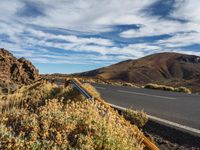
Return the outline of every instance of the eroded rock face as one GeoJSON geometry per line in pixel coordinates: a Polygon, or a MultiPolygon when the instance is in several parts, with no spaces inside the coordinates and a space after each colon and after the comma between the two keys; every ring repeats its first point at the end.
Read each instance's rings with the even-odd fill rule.
{"type": "Polygon", "coordinates": [[[39,77],[39,73],[38,71],[32,63],[24,58],[17,59],[17,58],[13,56],[10,52],[6,50],[1,48],[0,51],[0,81],[3,82],[21,84],[29,84],[31,83],[39,77]]]}

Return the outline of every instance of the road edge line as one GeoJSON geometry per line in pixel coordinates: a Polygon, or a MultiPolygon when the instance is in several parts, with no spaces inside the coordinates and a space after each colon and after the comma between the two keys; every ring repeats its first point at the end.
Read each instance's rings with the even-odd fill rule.
{"type": "MultiPolygon", "coordinates": [[[[199,135],[200,137],[200,130],[198,129],[197,129],[183,125],[182,125],[178,123],[173,122],[168,120],[159,118],[151,115],[146,115],[152,120],[154,120],[159,122],[164,123],[167,125],[173,126],[177,128],[192,132],[199,135]]],[[[110,103],[106,103],[109,105],[114,108],[124,111],[127,109],[127,108],[116,105],[110,103]]]]}

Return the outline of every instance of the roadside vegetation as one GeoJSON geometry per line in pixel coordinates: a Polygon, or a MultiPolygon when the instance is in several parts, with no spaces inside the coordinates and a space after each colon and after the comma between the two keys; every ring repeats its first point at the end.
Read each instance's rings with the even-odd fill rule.
{"type": "MultiPolygon", "coordinates": [[[[180,86],[182,87],[174,87],[170,86],[162,85],[151,83],[145,84],[147,85],[142,85],[126,82],[119,81],[115,81],[107,80],[99,78],[83,77],[77,77],[77,79],[84,83],[92,83],[105,84],[117,86],[131,87],[136,88],[141,88],[156,89],[160,90],[176,92],[180,92],[190,94],[192,93],[191,89],[190,89],[186,87],[180,86]]],[[[55,78],[57,79],[64,80],[68,79],[72,79],[74,77],[58,77],[60,78],[55,78]]]]}
{"type": "Polygon", "coordinates": [[[180,92],[191,94],[192,93],[191,90],[185,87],[177,87],[177,88],[169,86],[163,85],[161,85],[149,83],[150,84],[147,84],[143,87],[146,88],[151,89],[155,89],[167,91],[180,92]]]}
{"type": "Polygon", "coordinates": [[[82,85],[85,87],[83,88],[85,88],[93,94],[93,96],[98,97],[100,97],[100,93],[98,92],[97,91],[94,87],[87,83],[86,83],[82,85]]]}
{"type": "MultiPolygon", "coordinates": [[[[11,94],[0,94],[0,149],[72,149],[70,150],[79,149],[93,149],[97,150],[106,149],[125,149],[129,150],[134,149],[142,150],[144,146],[141,142],[141,137],[137,137],[131,132],[129,127],[124,124],[118,117],[117,115],[103,107],[99,102],[86,100],[81,94],[70,86],[66,87],[59,87],[54,84],[43,82],[37,82],[29,86],[24,86],[17,90],[11,94]]],[[[92,92],[98,94],[89,84],[85,84],[92,92]]]]}
{"type": "Polygon", "coordinates": [[[131,123],[136,125],[140,128],[144,126],[147,122],[148,121],[148,117],[146,113],[142,110],[143,111],[136,111],[132,109],[127,109],[123,112],[122,113],[122,114],[127,121],[128,119],[131,123]]]}
{"type": "Polygon", "coordinates": [[[104,79],[98,78],[79,78],[80,81],[85,82],[92,83],[107,84],[118,86],[122,86],[131,87],[138,88],[140,87],[132,83],[119,81],[113,81],[109,80],[109,81],[104,79]]]}
{"type": "Polygon", "coordinates": [[[185,87],[174,87],[163,85],[161,85],[150,83],[143,86],[141,86],[131,83],[127,82],[113,81],[107,81],[102,79],[90,78],[80,78],[78,79],[82,81],[83,82],[93,83],[108,84],[118,86],[132,87],[137,88],[142,88],[142,87],[144,88],[155,89],[167,91],[177,92],[181,92],[191,94],[192,92],[191,90],[185,87]]]}

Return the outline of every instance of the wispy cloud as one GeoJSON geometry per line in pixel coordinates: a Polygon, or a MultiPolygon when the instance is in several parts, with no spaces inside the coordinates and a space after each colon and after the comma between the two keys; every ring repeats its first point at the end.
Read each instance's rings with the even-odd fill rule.
{"type": "Polygon", "coordinates": [[[176,9],[174,9],[174,10],[171,14],[171,16],[176,18],[180,18],[187,21],[191,22],[200,23],[200,11],[199,7],[200,5],[200,1],[196,0],[176,0],[176,9]]]}
{"type": "Polygon", "coordinates": [[[191,32],[187,33],[179,33],[168,39],[163,40],[159,40],[157,43],[161,45],[163,45],[167,47],[169,47],[174,48],[179,47],[177,48],[187,46],[195,44],[200,44],[200,33],[196,32],[191,32]]]}
{"type": "Polygon", "coordinates": [[[88,65],[101,64],[101,66],[107,65],[127,59],[135,59],[149,54],[167,51],[181,52],[199,55],[200,41],[200,20],[199,15],[200,11],[198,8],[200,2],[193,0],[165,0],[167,1],[159,0],[100,0],[76,0],[72,1],[68,0],[31,0],[27,1],[23,0],[0,0],[0,10],[4,13],[0,13],[0,46],[10,50],[18,57],[24,56],[35,63],[56,64],[77,64],[88,65]]]}

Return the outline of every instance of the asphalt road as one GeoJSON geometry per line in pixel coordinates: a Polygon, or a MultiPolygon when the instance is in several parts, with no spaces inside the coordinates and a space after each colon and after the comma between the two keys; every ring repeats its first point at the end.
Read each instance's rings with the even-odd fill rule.
{"type": "Polygon", "coordinates": [[[127,108],[132,108],[137,110],[141,110],[142,109],[150,115],[176,123],[189,127],[199,130],[200,130],[200,95],[191,94],[187,94],[174,92],[162,91],[158,90],[131,88],[133,87],[124,87],[108,85],[98,84],[91,84],[100,92],[102,99],[103,99],[107,102],[115,105],[127,108]]]}

